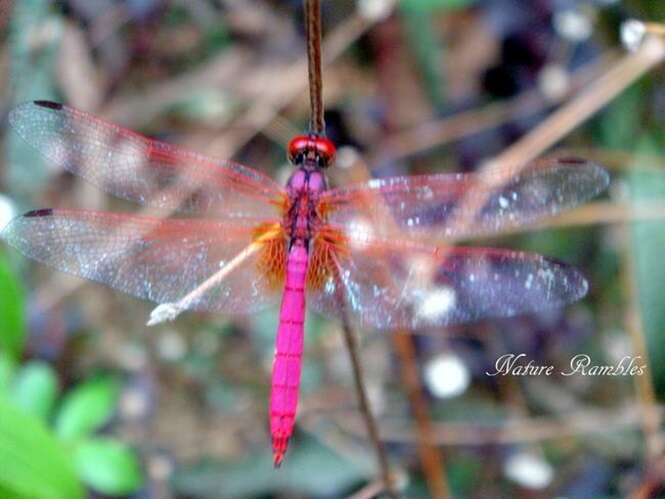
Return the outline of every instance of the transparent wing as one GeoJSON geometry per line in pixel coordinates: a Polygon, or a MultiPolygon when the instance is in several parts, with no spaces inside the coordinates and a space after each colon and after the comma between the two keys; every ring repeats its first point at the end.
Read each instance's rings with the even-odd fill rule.
{"type": "Polygon", "coordinates": [[[443,174],[375,179],[365,183],[328,191],[321,196],[322,211],[329,213],[328,221],[345,231],[370,230],[376,239],[392,239],[397,228],[401,236],[424,238],[430,241],[443,241],[497,233],[508,228],[531,224],[543,218],[577,206],[605,189],[609,181],[608,175],[602,167],[584,160],[570,158],[542,160],[534,163],[500,188],[490,191],[486,185],[494,185],[474,174],[443,174]],[[452,214],[461,209],[455,216],[467,216],[463,211],[478,204],[477,209],[471,213],[475,216],[463,225],[451,226],[452,214]],[[387,215],[393,219],[386,222],[387,215]]]}
{"type": "MultiPolygon", "coordinates": [[[[2,232],[2,238],[25,255],[61,271],[99,282],[126,293],[158,303],[176,302],[196,288],[246,248],[253,240],[253,229],[243,225],[204,220],[182,219],[163,219],[89,211],[47,209],[30,212],[11,221],[2,232]]],[[[260,252],[247,258],[217,286],[200,296],[187,308],[237,314],[252,312],[276,302],[279,288],[259,268],[260,252]]]]}
{"type": "Polygon", "coordinates": [[[275,216],[275,203],[282,195],[283,189],[268,177],[252,169],[227,161],[218,161],[153,140],[63,105],[47,101],[35,101],[21,104],[10,112],[9,121],[18,134],[52,163],[84,178],[112,195],[158,208],[175,209],[187,213],[204,213],[228,219],[242,217],[271,218],[275,216]]]}
{"type": "MultiPolygon", "coordinates": [[[[437,248],[390,242],[375,242],[358,245],[343,252],[338,252],[336,257],[348,314],[355,325],[362,328],[395,329],[414,330],[469,322],[491,317],[504,317],[566,305],[579,299],[586,294],[588,286],[583,276],[572,267],[536,254],[496,249],[461,247],[437,248]]],[[[336,296],[338,281],[330,274],[321,286],[309,289],[308,299],[311,306],[326,315],[339,318],[340,314],[339,300],[336,296]]]]}

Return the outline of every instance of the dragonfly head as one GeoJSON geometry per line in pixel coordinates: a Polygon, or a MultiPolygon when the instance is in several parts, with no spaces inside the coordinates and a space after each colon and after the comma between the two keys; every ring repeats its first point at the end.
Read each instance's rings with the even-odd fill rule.
{"type": "Polygon", "coordinates": [[[312,162],[321,168],[325,168],[331,165],[334,161],[336,153],[336,148],[331,140],[323,136],[315,134],[304,134],[295,136],[289,143],[287,151],[289,161],[294,165],[301,165],[307,162],[312,162]]]}

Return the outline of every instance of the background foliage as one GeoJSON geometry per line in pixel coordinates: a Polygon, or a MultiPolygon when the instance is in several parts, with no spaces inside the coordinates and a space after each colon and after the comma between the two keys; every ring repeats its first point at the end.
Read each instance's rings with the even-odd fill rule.
{"type": "MultiPolygon", "coordinates": [[[[614,178],[609,193],[586,208],[592,223],[580,216],[526,233],[494,238],[481,244],[537,251],[577,265],[593,283],[588,298],[563,310],[465,326],[414,339],[414,357],[404,359],[389,337],[363,331],[363,357],[372,399],[392,461],[401,472],[407,497],[430,497],[433,477],[417,451],[413,415],[402,378],[404,361],[415,363],[442,464],[437,471],[455,497],[647,497],[660,491],[663,459],[662,400],[665,395],[665,276],[663,206],[665,183],[661,159],[664,138],[662,70],[658,68],[629,88],[590,121],[577,128],[559,145],[605,164],[614,178]],[[537,363],[565,368],[573,355],[586,352],[599,364],[613,364],[626,355],[648,355],[651,369],[649,377],[489,378],[484,373],[505,352],[524,352],[537,363]]],[[[270,368],[277,317],[275,309],[236,322],[227,317],[191,313],[151,331],[143,325],[152,306],[30,263],[8,248],[0,247],[0,498],[74,499],[88,495],[132,498],[347,497],[375,480],[374,457],[356,410],[347,356],[336,324],[309,316],[298,430],[282,470],[272,470],[266,419],[270,368]]],[[[323,1],[327,64],[324,77],[328,133],[341,148],[333,182],[348,183],[362,170],[377,175],[473,170],[527,133],[580,87],[581,75],[604,58],[621,55],[620,22],[632,17],[661,22],[665,14],[664,2],[638,1],[405,0],[397,4],[379,0],[323,1]]],[[[32,0],[13,2],[0,1],[2,116],[18,102],[35,98],[63,101],[139,131],[214,156],[238,159],[283,181],[290,171],[283,154],[288,138],[306,128],[308,107],[300,1],[32,0]]],[[[13,213],[44,206],[129,210],[137,209],[106,196],[76,178],[50,167],[7,129],[1,171],[0,226],[13,213]]]]}

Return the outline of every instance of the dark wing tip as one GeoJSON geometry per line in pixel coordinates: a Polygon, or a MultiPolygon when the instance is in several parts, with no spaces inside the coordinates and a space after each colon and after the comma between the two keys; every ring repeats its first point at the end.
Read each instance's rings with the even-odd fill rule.
{"type": "Polygon", "coordinates": [[[572,156],[557,157],[557,164],[570,167],[583,168],[584,174],[593,187],[592,192],[592,197],[604,191],[610,185],[610,176],[606,169],[596,163],[580,157],[572,156]]]}
{"type": "Polygon", "coordinates": [[[37,100],[33,101],[34,106],[35,105],[46,108],[56,110],[61,110],[63,107],[63,105],[59,103],[51,101],[45,100],[37,100]]]}
{"type": "Polygon", "coordinates": [[[44,208],[46,209],[42,209],[32,210],[27,212],[22,216],[26,218],[40,217],[44,217],[53,215],[53,209],[49,208],[44,208]]]}
{"type": "Polygon", "coordinates": [[[11,126],[15,128],[19,135],[25,139],[30,139],[30,133],[22,129],[27,125],[31,123],[34,119],[33,113],[40,112],[45,109],[58,111],[63,109],[63,105],[55,102],[44,100],[37,100],[33,101],[28,101],[20,103],[8,112],[8,121],[11,126]],[[41,110],[36,108],[42,108],[41,110]]]}
{"type": "Polygon", "coordinates": [[[557,158],[557,162],[560,164],[565,165],[583,165],[588,163],[588,161],[582,158],[573,156],[567,156],[563,157],[557,158]]]}

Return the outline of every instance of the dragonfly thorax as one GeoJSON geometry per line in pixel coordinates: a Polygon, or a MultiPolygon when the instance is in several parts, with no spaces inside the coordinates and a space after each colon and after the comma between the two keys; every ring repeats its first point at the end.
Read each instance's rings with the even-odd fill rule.
{"type": "Polygon", "coordinates": [[[303,164],[290,177],[287,184],[287,190],[289,201],[289,207],[286,213],[284,223],[291,239],[309,239],[313,231],[320,221],[316,208],[320,194],[327,189],[326,179],[323,171],[319,169],[313,169],[303,164]]]}
{"type": "Polygon", "coordinates": [[[311,197],[316,197],[326,189],[326,180],[323,172],[316,169],[313,170],[304,165],[296,170],[290,177],[287,183],[287,191],[293,202],[295,198],[307,193],[311,197]]]}

